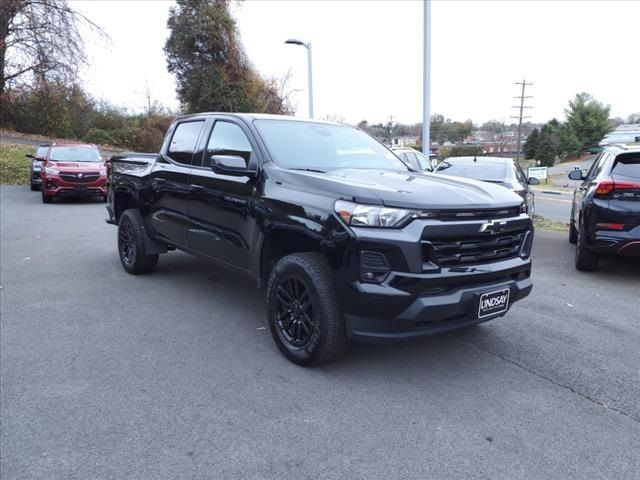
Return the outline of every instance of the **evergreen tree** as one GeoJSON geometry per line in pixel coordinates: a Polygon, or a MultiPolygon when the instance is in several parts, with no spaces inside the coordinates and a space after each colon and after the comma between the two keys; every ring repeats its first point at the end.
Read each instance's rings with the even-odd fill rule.
{"type": "Polygon", "coordinates": [[[578,93],[573,100],[569,102],[569,106],[565,111],[567,118],[567,127],[569,130],[565,135],[569,140],[567,144],[571,150],[564,150],[568,153],[577,153],[585,144],[599,142],[611,129],[608,122],[610,110],[610,106],[602,104],[587,93],[578,93]]]}
{"type": "Polygon", "coordinates": [[[523,148],[523,152],[526,159],[531,159],[535,158],[537,148],[539,139],[539,131],[536,127],[529,135],[527,138],[523,148]]]}
{"type": "Polygon", "coordinates": [[[561,137],[560,133],[561,129],[561,125],[555,118],[542,127],[539,134],[535,154],[535,159],[540,161],[542,166],[554,166],[556,158],[561,152],[560,146],[561,144],[561,137]]]}

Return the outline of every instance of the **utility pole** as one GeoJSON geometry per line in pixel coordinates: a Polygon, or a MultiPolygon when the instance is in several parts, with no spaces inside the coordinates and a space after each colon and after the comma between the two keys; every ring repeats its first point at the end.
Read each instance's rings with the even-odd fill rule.
{"type": "Polygon", "coordinates": [[[389,123],[389,143],[392,148],[393,146],[393,139],[392,135],[393,125],[393,116],[392,113],[389,117],[390,122],[389,123]]]}
{"type": "Polygon", "coordinates": [[[524,106],[525,99],[533,98],[530,96],[525,96],[525,87],[533,85],[533,83],[527,83],[525,79],[521,82],[515,82],[516,85],[522,85],[521,95],[513,98],[520,98],[520,105],[512,106],[512,108],[519,108],[519,116],[511,116],[511,118],[519,118],[518,132],[517,141],[517,152],[516,161],[519,165],[521,148],[522,126],[522,122],[523,118],[532,118],[529,116],[523,116],[523,112],[525,108],[533,108],[530,106],[524,106]]]}

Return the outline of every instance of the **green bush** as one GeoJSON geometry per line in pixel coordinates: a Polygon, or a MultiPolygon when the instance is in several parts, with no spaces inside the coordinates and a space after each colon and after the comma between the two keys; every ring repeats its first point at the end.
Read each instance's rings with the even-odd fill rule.
{"type": "Polygon", "coordinates": [[[477,145],[455,145],[451,147],[444,147],[439,150],[439,160],[443,160],[450,157],[467,156],[482,156],[486,154],[481,146],[477,145]]]}
{"type": "Polygon", "coordinates": [[[85,137],[85,141],[89,143],[105,145],[115,145],[115,141],[111,133],[105,130],[97,128],[90,128],[85,137]]]}
{"type": "Polygon", "coordinates": [[[137,132],[135,138],[135,148],[140,151],[147,152],[159,152],[164,136],[164,131],[160,131],[159,129],[152,127],[142,127],[137,132]]]}
{"type": "Polygon", "coordinates": [[[0,142],[0,183],[7,184],[25,184],[29,182],[29,169],[30,159],[26,158],[24,154],[34,153],[35,148],[31,146],[11,144],[0,142]]]}

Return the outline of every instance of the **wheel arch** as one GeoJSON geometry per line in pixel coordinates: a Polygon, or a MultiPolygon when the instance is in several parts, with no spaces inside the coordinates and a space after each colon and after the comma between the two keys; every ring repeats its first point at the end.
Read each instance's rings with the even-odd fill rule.
{"type": "Polygon", "coordinates": [[[115,218],[116,223],[118,222],[121,216],[124,211],[130,208],[136,208],[139,206],[138,201],[136,196],[130,189],[124,188],[119,188],[114,192],[113,199],[113,210],[115,218]]]}
{"type": "Polygon", "coordinates": [[[260,285],[265,286],[272,270],[275,265],[280,259],[289,254],[307,252],[315,252],[324,253],[321,237],[312,234],[311,232],[298,230],[287,226],[281,226],[270,229],[265,233],[261,244],[257,277],[260,285]]]}

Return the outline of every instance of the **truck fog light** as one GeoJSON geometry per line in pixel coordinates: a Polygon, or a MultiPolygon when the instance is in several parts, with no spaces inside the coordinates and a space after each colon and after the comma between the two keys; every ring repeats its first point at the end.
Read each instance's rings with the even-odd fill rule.
{"type": "Polygon", "coordinates": [[[380,283],[384,281],[390,272],[390,268],[386,259],[383,253],[370,251],[360,251],[360,279],[365,282],[372,283],[380,283]]]}

